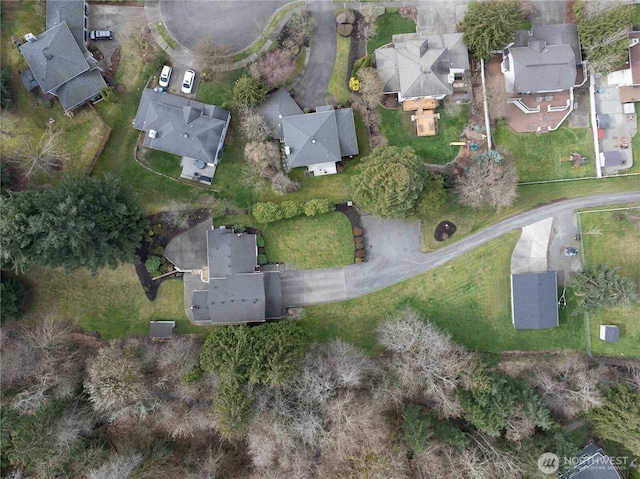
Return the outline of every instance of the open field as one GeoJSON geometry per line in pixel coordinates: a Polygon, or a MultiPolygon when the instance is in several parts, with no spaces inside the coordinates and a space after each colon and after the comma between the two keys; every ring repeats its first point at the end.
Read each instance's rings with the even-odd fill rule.
{"type": "Polygon", "coordinates": [[[309,307],[305,308],[305,318],[300,322],[314,339],[324,341],[337,336],[375,353],[375,327],[379,319],[392,314],[405,305],[418,310],[442,329],[451,333],[453,340],[473,349],[490,352],[498,352],[506,350],[541,350],[557,348],[584,351],[586,342],[582,317],[568,316],[564,310],[560,314],[560,328],[550,330],[515,331],[511,322],[510,289],[510,262],[513,249],[519,237],[519,232],[512,232],[454,260],[447,264],[409,280],[363,297],[343,302],[309,307]]]}
{"type": "Polygon", "coordinates": [[[592,131],[590,128],[574,129],[563,126],[557,130],[543,135],[531,134],[518,134],[505,125],[496,127],[493,134],[497,149],[509,159],[514,159],[520,182],[524,182],[596,176],[592,131]],[[580,153],[588,158],[589,162],[582,167],[574,168],[572,162],[559,160],[568,160],[572,152],[580,153]]]}
{"type": "Polygon", "coordinates": [[[270,262],[288,263],[299,269],[327,268],[345,266],[353,263],[354,251],[354,243],[349,220],[339,211],[310,217],[303,216],[271,223],[262,228],[264,234],[267,256],[270,262]]]}
{"type": "MultiPolygon", "coordinates": [[[[640,205],[635,205],[635,209],[627,210],[614,210],[595,212],[581,212],[580,217],[584,257],[587,267],[603,263],[619,267],[621,276],[632,280],[637,285],[640,278],[640,205]]],[[[597,354],[632,356],[640,356],[640,302],[627,306],[589,314],[592,351],[597,354]],[[616,343],[605,342],[599,339],[599,324],[612,324],[620,326],[621,334],[620,341],[616,343]]]]}
{"type": "Polygon", "coordinates": [[[459,149],[449,146],[450,142],[459,141],[459,137],[468,123],[468,107],[463,106],[460,113],[456,116],[448,116],[442,106],[436,111],[442,115],[438,123],[438,135],[431,137],[417,137],[415,129],[415,125],[411,120],[411,112],[405,112],[400,109],[391,110],[380,107],[378,109],[382,117],[381,126],[382,133],[387,139],[391,146],[409,146],[413,148],[418,156],[426,163],[443,164],[450,162],[457,156],[459,149]]]}

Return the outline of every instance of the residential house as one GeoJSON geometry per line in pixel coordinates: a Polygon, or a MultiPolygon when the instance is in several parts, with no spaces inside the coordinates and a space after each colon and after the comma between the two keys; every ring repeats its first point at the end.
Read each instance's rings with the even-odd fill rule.
{"type": "Polygon", "coordinates": [[[545,272],[511,274],[511,283],[512,322],[515,329],[543,329],[559,326],[557,287],[557,276],[555,271],[545,272]]]}
{"type": "Polygon", "coordinates": [[[570,24],[534,26],[530,31],[524,30],[516,31],[514,42],[506,46],[502,55],[501,71],[504,76],[506,92],[512,95],[506,102],[519,109],[523,115],[531,115],[521,122],[527,125],[527,129],[521,130],[515,127],[516,131],[524,132],[528,131],[545,132],[557,129],[573,110],[574,104],[573,89],[583,84],[586,80],[586,73],[580,50],[580,44],[576,25],[570,24]]]}
{"type": "Polygon", "coordinates": [[[288,168],[305,167],[308,173],[317,176],[337,173],[337,164],[342,158],[357,155],[359,152],[352,108],[346,108],[336,110],[330,105],[317,108],[315,113],[302,114],[289,116],[282,118],[282,126],[287,164],[288,168]]]}
{"type": "MultiPolygon", "coordinates": [[[[627,62],[614,71],[607,75],[607,85],[617,87],[619,91],[620,104],[631,104],[636,102],[640,102],[640,32],[633,31],[629,33],[629,54],[627,62]]],[[[632,104],[628,109],[628,114],[635,114],[635,109],[632,104]]]]}
{"type": "Polygon", "coordinates": [[[613,463],[610,457],[606,455],[602,449],[593,444],[590,444],[580,451],[575,457],[573,463],[575,466],[571,472],[561,475],[559,479],[622,479],[624,478],[613,463]]]}
{"type": "Polygon", "coordinates": [[[470,100],[470,67],[468,51],[463,42],[463,33],[428,35],[416,33],[392,35],[392,43],[375,50],[376,67],[382,81],[385,94],[396,94],[400,103],[408,99],[433,98],[441,100],[450,95],[459,94],[470,100]]]}
{"type": "Polygon", "coordinates": [[[164,256],[174,264],[177,270],[183,272],[186,316],[195,324],[208,325],[220,325],[254,323],[282,317],[282,295],[280,275],[279,271],[262,271],[257,264],[257,246],[255,234],[237,233],[223,227],[215,229],[207,221],[176,237],[165,247],[164,256]]]}
{"type": "Polygon", "coordinates": [[[215,105],[210,105],[186,98],[150,89],[144,89],[133,125],[136,129],[147,132],[143,142],[145,147],[183,156],[181,177],[211,185],[217,164],[221,159],[224,142],[231,118],[230,112],[215,105]]]}
{"type": "Polygon", "coordinates": [[[21,73],[24,86],[31,90],[38,85],[43,92],[56,96],[66,111],[74,110],[88,101],[95,101],[101,98],[100,92],[106,85],[97,61],[86,48],[87,18],[88,7],[85,2],[78,0],[47,0],[47,30],[39,35],[27,34],[24,38],[28,41],[19,47],[30,68],[21,73]]]}

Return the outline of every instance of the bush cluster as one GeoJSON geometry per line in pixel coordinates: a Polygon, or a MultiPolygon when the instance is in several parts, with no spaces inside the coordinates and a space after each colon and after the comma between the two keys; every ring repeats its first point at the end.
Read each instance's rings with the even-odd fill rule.
{"type": "Polygon", "coordinates": [[[357,73],[362,68],[369,68],[373,66],[374,57],[371,55],[366,55],[360,58],[354,62],[354,65],[351,74],[351,78],[358,78],[357,73]]]}
{"type": "Polygon", "coordinates": [[[285,201],[280,204],[270,202],[256,203],[253,208],[252,213],[255,219],[259,222],[264,224],[284,219],[292,218],[303,215],[312,216],[319,214],[327,213],[335,210],[335,204],[329,200],[325,199],[313,199],[306,202],[290,201],[285,201]]]}

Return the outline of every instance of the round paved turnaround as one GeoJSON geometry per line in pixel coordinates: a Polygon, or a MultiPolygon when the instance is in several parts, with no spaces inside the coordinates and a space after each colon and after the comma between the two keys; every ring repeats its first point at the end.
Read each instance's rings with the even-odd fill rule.
{"type": "Polygon", "coordinates": [[[209,38],[218,43],[226,45],[234,52],[242,51],[254,42],[262,33],[274,13],[280,8],[291,2],[286,0],[228,0],[224,1],[214,0],[161,0],[160,6],[164,22],[171,35],[182,45],[192,50],[201,38],[209,38]]]}

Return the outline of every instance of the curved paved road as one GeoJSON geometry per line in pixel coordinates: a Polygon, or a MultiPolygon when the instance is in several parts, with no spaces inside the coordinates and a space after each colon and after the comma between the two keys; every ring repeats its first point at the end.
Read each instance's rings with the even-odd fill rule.
{"type": "Polygon", "coordinates": [[[635,202],[640,202],[640,190],[631,192],[606,194],[563,200],[535,208],[507,219],[442,249],[426,254],[418,253],[400,258],[391,258],[380,257],[363,264],[331,269],[302,271],[285,268],[281,271],[284,306],[301,306],[346,300],[364,295],[390,286],[442,265],[463,254],[510,231],[558,214],[566,214],[578,209],[596,206],[635,202]]]}

